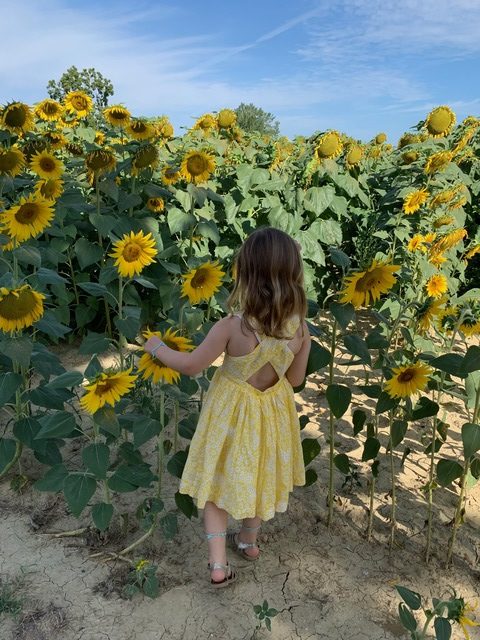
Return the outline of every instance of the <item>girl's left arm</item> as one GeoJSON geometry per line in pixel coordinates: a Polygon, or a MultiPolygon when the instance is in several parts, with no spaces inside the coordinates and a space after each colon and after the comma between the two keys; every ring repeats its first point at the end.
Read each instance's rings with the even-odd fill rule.
{"type": "Polygon", "coordinates": [[[151,355],[152,350],[156,349],[153,356],[169,367],[186,375],[193,376],[199,373],[206,368],[220,356],[226,349],[227,344],[230,337],[231,325],[230,318],[226,317],[215,323],[199,346],[191,352],[180,352],[163,345],[155,349],[155,348],[161,341],[158,337],[154,336],[150,337],[143,346],[144,350],[151,355]]]}

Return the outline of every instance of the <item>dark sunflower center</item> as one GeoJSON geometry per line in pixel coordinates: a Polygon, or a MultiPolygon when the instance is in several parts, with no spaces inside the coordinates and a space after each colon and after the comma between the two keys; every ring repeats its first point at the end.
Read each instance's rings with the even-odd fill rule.
{"type": "Polygon", "coordinates": [[[55,193],[55,184],[53,180],[47,180],[46,182],[42,184],[40,188],[40,192],[44,197],[48,198],[52,197],[55,193]]]}
{"type": "Polygon", "coordinates": [[[38,208],[36,204],[32,202],[21,204],[15,215],[15,218],[18,223],[25,224],[31,224],[35,219],[38,215],[38,208]]]}
{"type": "Polygon", "coordinates": [[[105,394],[107,393],[115,386],[114,381],[108,379],[98,383],[95,390],[95,394],[100,396],[105,394]]]}
{"type": "Polygon", "coordinates": [[[112,157],[107,153],[103,151],[93,151],[87,156],[86,163],[89,169],[94,171],[106,168],[112,161],[112,157]]]}
{"type": "Polygon", "coordinates": [[[59,111],[58,107],[59,106],[54,103],[46,103],[43,107],[43,111],[48,115],[56,115],[59,111]]]}
{"type": "Polygon", "coordinates": [[[40,161],[40,167],[42,170],[47,172],[51,172],[55,170],[55,163],[53,159],[48,157],[42,157],[40,161]]]}
{"type": "Polygon", "coordinates": [[[141,122],[136,122],[132,124],[132,130],[136,133],[144,133],[147,129],[145,123],[141,122]]]}
{"type": "Polygon", "coordinates": [[[399,383],[407,383],[411,381],[415,376],[415,370],[409,368],[399,374],[398,379],[399,383]]]}
{"type": "Polygon", "coordinates": [[[73,106],[77,111],[81,111],[87,109],[88,105],[88,103],[86,99],[82,96],[74,96],[71,101],[71,102],[73,106]]]}
{"type": "Polygon", "coordinates": [[[194,288],[200,288],[204,286],[207,279],[208,275],[205,270],[201,269],[199,269],[196,273],[191,280],[191,286],[194,288]]]}
{"type": "Polygon", "coordinates": [[[124,112],[120,110],[114,110],[110,112],[110,117],[115,120],[122,121],[126,119],[128,115],[124,112]]]}
{"type": "Polygon", "coordinates": [[[158,156],[157,151],[154,147],[146,147],[137,153],[134,160],[134,163],[137,168],[142,168],[146,167],[150,165],[156,161],[158,156]]]}
{"type": "Polygon", "coordinates": [[[122,256],[126,262],[133,262],[137,260],[141,254],[142,251],[140,246],[135,243],[127,243],[123,249],[122,256]]]}
{"type": "Polygon", "coordinates": [[[374,272],[366,275],[359,279],[355,287],[357,291],[363,292],[368,291],[377,286],[381,285],[381,278],[374,272]]]}
{"type": "Polygon", "coordinates": [[[167,340],[164,340],[165,344],[170,348],[176,351],[180,351],[180,350],[177,344],[171,340],[167,340]]]}
{"type": "Polygon", "coordinates": [[[19,162],[17,157],[12,151],[8,151],[5,153],[0,155],[0,172],[6,172],[11,171],[17,167],[19,162]]]}
{"type": "Polygon", "coordinates": [[[190,175],[195,176],[201,175],[203,173],[208,169],[208,165],[206,160],[203,156],[199,155],[194,155],[187,160],[187,169],[190,175]]]}
{"type": "Polygon", "coordinates": [[[22,127],[26,123],[27,117],[27,113],[24,107],[20,105],[14,105],[8,109],[5,119],[6,124],[13,127],[22,127]]]}
{"type": "Polygon", "coordinates": [[[35,308],[37,303],[31,290],[20,291],[18,297],[11,293],[4,297],[0,302],[0,317],[9,320],[16,320],[24,318],[32,312],[35,308]]]}

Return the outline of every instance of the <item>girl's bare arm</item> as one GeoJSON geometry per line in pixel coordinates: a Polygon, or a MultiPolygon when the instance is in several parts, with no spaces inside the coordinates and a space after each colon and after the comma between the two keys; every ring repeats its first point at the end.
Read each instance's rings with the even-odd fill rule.
{"type": "MultiPolygon", "coordinates": [[[[230,337],[231,325],[230,318],[226,317],[216,322],[200,345],[194,350],[190,352],[180,352],[172,349],[166,346],[160,346],[155,352],[155,357],[167,366],[186,375],[193,376],[199,373],[206,368],[220,356],[225,350],[230,337]]],[[[155,335],[147,340],[143,346],[145,351],[149,354],[160,341],[155,335]]]]}
{"type": "Polygon", "coordinates": [[[304,321],[304,335],[300,349],[295,356],[289,368],[286,373],[286,377],[293,387],[300,386],[303,382],[305,377],[308,358],[311,346],[311,339],[308,328],[308,327],[304,321]]]}

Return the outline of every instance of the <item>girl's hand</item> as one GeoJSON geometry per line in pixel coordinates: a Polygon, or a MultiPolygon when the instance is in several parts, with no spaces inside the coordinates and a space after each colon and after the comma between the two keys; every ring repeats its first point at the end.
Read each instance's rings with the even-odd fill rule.
{"type": "Polygon", "coordinates": [[[148,353],[154,357],[155,357],[153,353],[152,355],[152,350],[155,350],[155,348],[161,345],[165,345],[165,344],[161,339],[156,336],[151,336],[143,345],[143,349],[148,353]]]}

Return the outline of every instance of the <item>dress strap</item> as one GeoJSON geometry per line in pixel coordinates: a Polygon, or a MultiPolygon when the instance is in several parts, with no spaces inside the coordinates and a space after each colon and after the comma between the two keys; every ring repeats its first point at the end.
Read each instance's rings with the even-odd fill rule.
{"type": "MultiPolygon", "coordinates": [[[[254,330],[253,331],[253,332],[259,344],[262,341],[258,333],[254,330]]],[[[239,312],[241,313],[236,313],[232,314],[236,317],[239,317],[241,320],[243,316],[243,313],[239,312]]]]}

